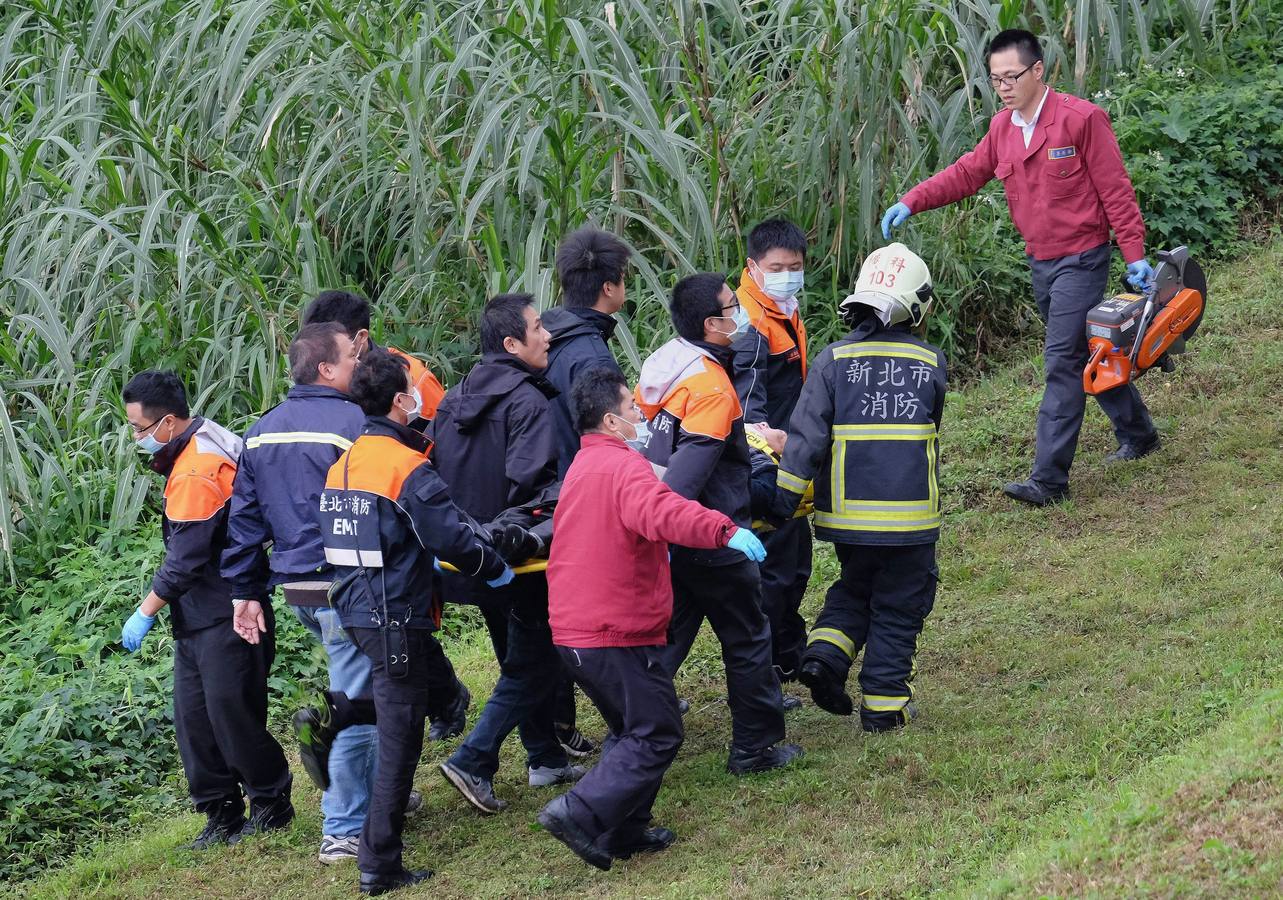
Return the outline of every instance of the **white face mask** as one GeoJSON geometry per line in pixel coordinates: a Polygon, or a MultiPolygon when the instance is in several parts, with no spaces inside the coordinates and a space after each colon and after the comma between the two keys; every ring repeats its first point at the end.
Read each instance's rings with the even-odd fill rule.
{"type": "Polygon", "coordinates": [[[420,392],[417,387],[413,387],[410,392],[402,392],[414,398],[414,406],[409,410],[401,409],[407,418],[407,422],[413,421],[420,414],[422,407],[422,398],[420,392]]]}
{"type": "Polygon", "coordinates": [[[729,319],[733,324],[733,328],[731,332],[724,332],[733,344],[748,331],[751,323],[748,315],[742,306],[737,306],[735,313],[731,316],[722,316],[717,318],[725,320],[729,319]]]}

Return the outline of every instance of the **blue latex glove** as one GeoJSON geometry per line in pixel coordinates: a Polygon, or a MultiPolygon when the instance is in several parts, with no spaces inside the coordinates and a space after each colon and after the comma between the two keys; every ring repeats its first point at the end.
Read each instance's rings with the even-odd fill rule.
{"type": "Polygon", "coordinates": [[[130,653],[135,652],[141,647],[143,640],[155,622],[156,617],[143,614],[140,610],[135,610],[122,629],[121,642],[130,653]]]}
{"type": "Polygon", "coordinates": [[[510,566],[505,565],[504,571],[498,576],[486,582],[489,587],[494,588],[502,587],[510,583],[515,578],[515,574],[510,566]]]}
{"type": "Polygon", "coordinates": [[[1145,290],[1153,286],[1155,271],[1147,260],[1143,258],[1128,264],[1126,268],[1128,281],[1134,288],[1145,290]]]}
{"type": "Polygon", "coordinates": [[[760,562],[766,558],[766,549],[759,539],[748,529],[738,528],[732,535],[727,545],[731,549],[737,550],[753,561],[760,562]]]}
{"type": "Polygon", "coordinates": [[[881,229],[885,239],[890,240],[892,229],[901,226],[912,214],[910,208],[902,202],[898,202],[885,211],[881,223],[881,229]]]}

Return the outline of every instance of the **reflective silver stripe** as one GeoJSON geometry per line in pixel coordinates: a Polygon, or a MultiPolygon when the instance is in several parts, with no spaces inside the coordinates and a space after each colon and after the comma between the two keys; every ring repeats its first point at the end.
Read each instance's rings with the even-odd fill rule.
{"type": "Polygon", "coordinates": [[[318,432],[282,432],[276,433],[255,435],[247,440],[246,444],[247,448],[256,448],[263,445],[276,444],[307,443],[332,445],[344,450],[349,449],[352,445],[352,441],[338,434],[318,432]]]}
{"type": "Polygon", "coordinates": [[[777,485],[783,487],[796,493],[804,493],[806,489],[808,482],[780,468],[777,471],[777,485]]]}
{"type": "Polygon", "coordinates": [[[383,566],[383,556],[381,550],[361,550],[325,547],[325,556],[328,563],[338,566],[378,568],[383,566]]]}

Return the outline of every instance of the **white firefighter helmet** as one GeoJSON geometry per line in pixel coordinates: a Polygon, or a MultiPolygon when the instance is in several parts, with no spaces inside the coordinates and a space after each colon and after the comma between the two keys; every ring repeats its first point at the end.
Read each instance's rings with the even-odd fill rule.
{"type": "Polygon", "coordinates": [[[872,252],[863,262],[854,291],[839,304],[839,309],[845,320],[852,321],[858,318],[858,306],[870,308],[884,327],[906,322],[916,327],[924,320],[930,307],[933,288],[930,273],[924,261],[900,242],[895,242],[872,252]]]}

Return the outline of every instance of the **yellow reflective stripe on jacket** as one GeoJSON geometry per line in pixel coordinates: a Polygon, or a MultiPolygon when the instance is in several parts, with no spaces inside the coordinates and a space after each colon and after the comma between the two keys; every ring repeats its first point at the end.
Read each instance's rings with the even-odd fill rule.
{"type": "Polygon", "coordinates": [[[827,642],[837,647],[845,653],[848,658],[854,658],[855,648],[854,641],[838,629],[816,627],[810,632],[807,645],[818,642],[827,642]]]}
{"type": "Polygon", "coordinates": [[[281,432],[256,435],[246,440],[246,447],[251,449],[265,445],[306,443],[311,444],[329,444],[347,451],[352,445],[352,441],[340,435],[334,433],[312,432],[281,432]]]}
{"type": "Polygon", "coordinates": [[[912,700],[909,696],[893,696],[864,694],[862,700],[862,705],[871,711],[878,712],[899,712],[912,700]]]}
{"type": "Polygon", "coordinates": [[[806,491],[809,482],[784,470],[780,467],[777,471],[777,486],[796,493],[801,494],[806,491]]]}
{"type": "Polygon", "coordinates": [[[942,519],[939,511],[926,515],[916,512],[873,514],[875,513],[841,514],[817,510],[815,514],[815,526],[833,530],[903,532],[932,530],[940,527],[942,519]]]}
{"type": "Polygon", "coordinates": [[[869,423],[865,424],[850,424],[833,426],[832,433],[834,438],[842,440],[930,440],[936,436],[936,428],[934,423],[917,424],[911,423],[869,423]]]}
{"type": "Polygon", "coordinates": [[[867,356],[880,356],[910,358],[938,367],[939,362],[937,353],[914,344],[905,342],[878,342],[864,341],[836,348],[833,352],[833,359],[844,359],[867,356]]]}

